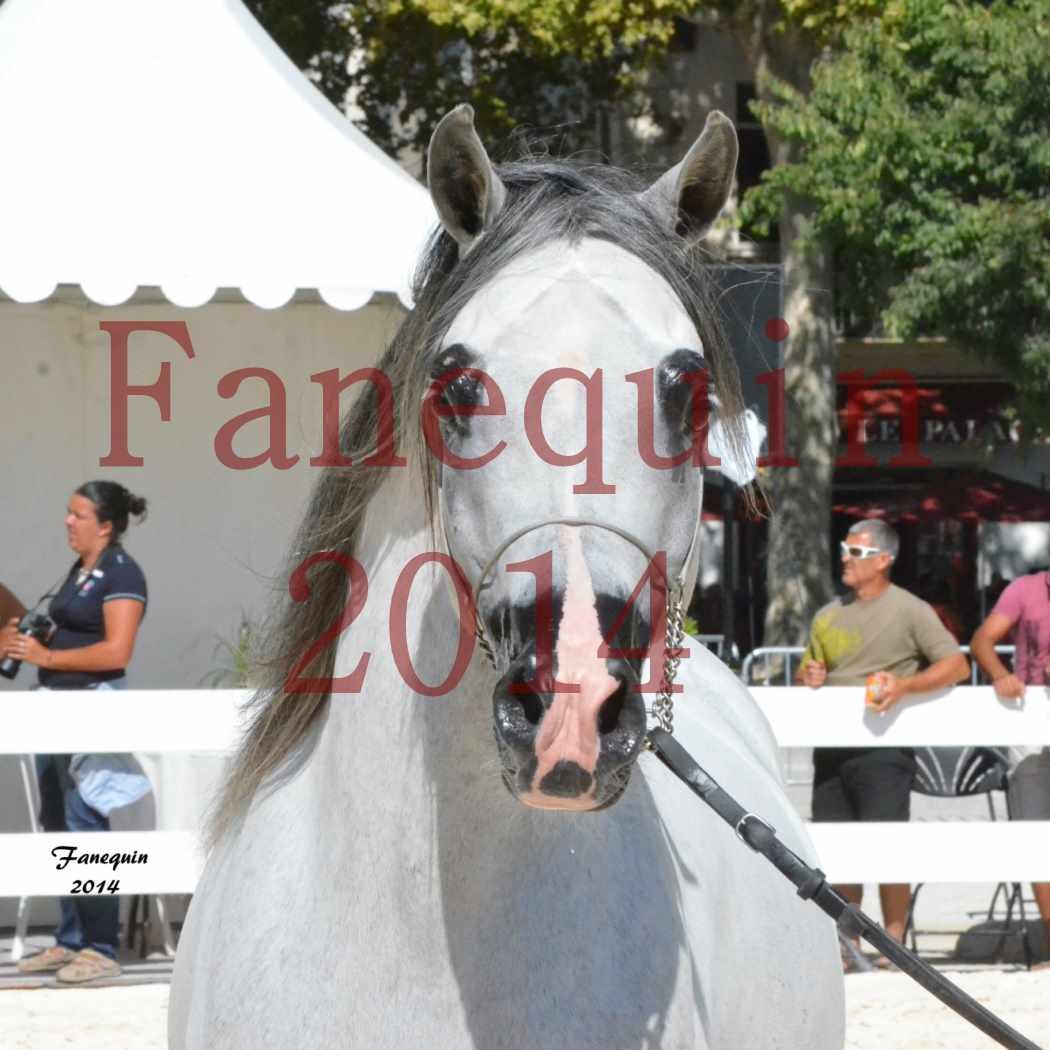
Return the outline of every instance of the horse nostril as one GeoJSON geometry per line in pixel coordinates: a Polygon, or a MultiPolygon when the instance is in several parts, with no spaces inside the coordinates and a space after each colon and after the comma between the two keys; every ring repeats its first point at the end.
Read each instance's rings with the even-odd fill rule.
{"type": "Polygon", "coordinates": [[[541,673],[534,651],[529,651],[519,655],[494,691],[494,712],[498,731],[504,741],[516,747],[526,748],[530,747],[550,700],[543,691],[549,675],[541,673]]]}
{"type": "Polygon", "coordinates": [[[546,709],[542,699],[542,688],[538,663],[534,652],[529,652],[518,661],[508,691],[511,697],[519,703],[526,719],[530,725],[537,727],[546,709]]]}
{"type": "Polygon", "coordinates": [[[625,681],[620,677],[618,687],[602,704],[598,714],[598,729],[600,735],[606,735],[618,728],[620,717],[622,713],[627,694],[627,686],[625,681]]]}
{"type": "Polygon", "coordinates": [[[616,756],[622,761],[628,761],[637,755],[646,731],[646,709],[636,672],[626,660],[612,659],[606,662],[608,671],[618,681],[618,688],[603,701],[598,713],[598,729],[603,751],[611,756],[616,756]]]}
{"type": "Polygon", "coordinates": [[[533,726],[538,726],[543,716],[545,708],[540,696],[530,688],[524,687],[526,683],[521,683],[523,688],[512,690],[512,695],[521,705],[526,720],[533,726]]]}

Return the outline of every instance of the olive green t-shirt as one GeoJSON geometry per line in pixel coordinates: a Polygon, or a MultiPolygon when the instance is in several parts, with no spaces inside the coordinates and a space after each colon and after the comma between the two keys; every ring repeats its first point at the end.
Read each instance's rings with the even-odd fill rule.
{"type": "Polygon", "coordinates": [[[811,626],[809,642],[803,658],[803,665],[810,660],[822,661],[827,666],[827,685],[863,685],[869,675],[885,670],[899,676],[910,676],[929,665],[960,652],[958,644],[942,623],[930,605],[903,589],[891,584],[887,590],[874,599],[859,600],[851,593],[844,598],[836,599],[818,611],[811,626]]]}

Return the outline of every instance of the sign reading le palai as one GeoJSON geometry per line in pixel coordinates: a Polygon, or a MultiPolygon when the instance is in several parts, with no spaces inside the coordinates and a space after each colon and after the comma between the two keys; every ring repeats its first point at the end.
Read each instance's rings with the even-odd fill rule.
{"type": "MultiPolygon", "coordinates": [[[[959,445],[963,444],[992,445],[1016,444],[1021,439],[1016,422],[995,416],[980,418],[966,417],[928,418],[919,420],[919,442],[925,444],[959,445]]],[[[861,444],[891,444],[900,443],[902,439],[901,420],[896,417],[877,417],[867,416],[857,426],[856,441],[861,444]]],[[[847,436],[845,428],[840,426],[839,441],[845,443],[847,436]]]]}

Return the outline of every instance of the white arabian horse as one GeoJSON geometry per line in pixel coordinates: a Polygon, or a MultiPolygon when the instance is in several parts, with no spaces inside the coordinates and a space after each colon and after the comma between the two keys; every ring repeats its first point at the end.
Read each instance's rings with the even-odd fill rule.
{"type": "MultiPolygon", "coordinates": [[[[470,107],[458,107],[437,128],[429,152],[430,188],[442,223],[417,276],[416,305],[380,365],[391,386],[374,385],[347,414],[341,440],[355,467],[329,470],[318,484],[295,549],[290,598],[271,639],[272,684],[257,695],[255,719],[220,806],[209,860],[181,937],[169,1003],[171,1050],[299,1050],[304,1047],[454,1050],[842,1050],[843,988],[835,926],[657,762],[642,751],[650,636],[657,666],[661,587],[674,607],[695,581],[703,472],[691,448],[721,454],[724,472],[746,475],[752,450],[733,365],[711,319],[711,300],[692,248],[726,203],[738,150],[731,122],[715,112],[684,160],[645,190],[620,173],[535,159],[493,168],[474,130],[470,107]],[[492,657],[473,647],[473,602],[492,657]],[[381,423],[396,406],[396,431],[381,423]],[[696,377],[711,374],[710,398],[696,377]]],[[[674,733],[742,804],[770,821],[791,848],[813,863],[813,849],[782,788],[771,731],[740,681],[704,647],[690,646],[678,672],[674,733]]]]}

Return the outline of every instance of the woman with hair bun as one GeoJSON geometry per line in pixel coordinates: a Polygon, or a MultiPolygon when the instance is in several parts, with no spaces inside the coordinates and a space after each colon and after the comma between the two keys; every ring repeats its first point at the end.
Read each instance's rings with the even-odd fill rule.
{"type": "MultiPolygon", "coordinates": [[[[54,595],[47,610],[56,627],[44,643],[29,635],[5,633],[2,653],[38,666],[40,689],[126,689],[126,670],[147,605],[145,574],[120,542],[131,517],[145,518],[146,501],[114,481],[90,481],[78,487],[69,500],[65,521],[68,543],[78,557],[54,595]]],[[[70,756],[37,756],[44,831],[109,831],[109,811],[141,799],[150,789],[149,781],[129,755],[76,755],[70,756]]],[[[57,979],[64,984],[86,984],[120,974],[116,958],[119,898],[114,895],[87,895],[61,899],[62,920],[56,932],[56,945],[20,962],[21,972],[57,971],[57,979]]]]}

